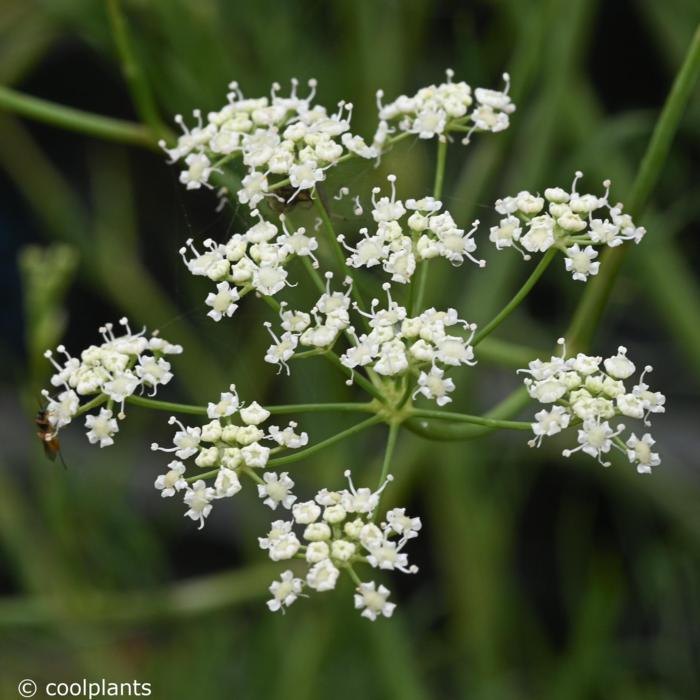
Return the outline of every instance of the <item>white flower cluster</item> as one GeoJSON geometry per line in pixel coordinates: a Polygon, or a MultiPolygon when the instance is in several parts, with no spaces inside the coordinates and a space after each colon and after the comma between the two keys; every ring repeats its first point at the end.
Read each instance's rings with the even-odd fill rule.
{"type": "Polygon", "coordinates": [[[265,361],[285,367],[289,374],[289,362],[299,345],[323,351],[331,349],[343,331],[352,343],[339,360],[350,371],[362,366],[382,376],[393,377],[414,374],[418,376],[418,385],[413,397],[419,394],[434,400],[441,406],[451,401],[448,395],[455,387],[453,381],[445,376],[445,371],[451,367],[476,364],[471,343],[477,326],[459,318],[455,308],[441,311],[431,308],[414,317],[409,317],[407,310],[392,299],[388,282],[382,286],[387,293],[387,308],[379,309],[380,299],[372,299],[371,313],[360,312],[355,304],[354,309],[368,319],[368,333],[358,334],[350,319],[350,293],[331,292],[329,285],[332,274],[327,272],[328,287],[310,313],[287,310],[284,305],[280,314],[284,333],[278,338],[267,324],[274,341],[265,355],[265,361]],[[466,338],[454,332],[459,325],[468,333],[466,338]]]}
{"type": "Polygon", "coordinates": [[[600,263],[596,261],[598,254],[594,247],[605,246],[616,247],[627,241],[633,241],[638,244],[646,233],[644,227],[636,227],[629,215],[623,213],[623,205],[619,203],[611,207],[608,202],[610,181],[604,181],[605,192],[603,196],[591,194],[581,194],[576,191],[577,182],[583,175],[577,170],[570,192],[558,187],[545,189],[544,196],[534,195],[524,190],[513,197],[507,197],[497,200],[495,208],[498,213],[504,216],[498,224],[490,229],[490,239],[499,250],[508,247],[516,248],[526,260],[531,258],[530,253],[542,253],[553,247],[560,249],[565,255],[566,270],[572,273],[573,279],[585,282],[589,276],[598,274],[600,263]],[[548,210],[542,214],[546,204],[548,210]]]}
{"type": "Polygon", "coordinates": [[[437,257],[444,257],[454,265],[459,265],[467,258],[481,267],[485,265],[485,261],[474,258],[472,254],[477,248],[472,235],[480,223],[475,221],[468,233],[458,227],[449,212],[438,213],[443,204],[432,197],[402,201],[396,199],[396,175],[388,175],[391,188],[391,196],[376,197],[382,190],[377,186],[372,191],[372,216],[377,225],[376,231],[370,234],[367,228],[360,229],[361,238],[354,248],[348,245],[342,235],[337,238],[351,254],[347,259],[348,266],[369,268],[379,265],[391,276],[392,281],[404,284],[409,283],[416,269],[417,262],[437,257]],[[405,221],[401,221],[408,211],[412,212],[405,221]]]}
{"type": "Polygon", "coordinates": [[[290,96],[279,96],[280,84],[274,83],[269,97],[244,98],[236,82],[231,82],[226,105],[219,110],[208,114],[205,124],[199,109],[193,112],[198,124],[189,129],[180,114],[175,119],[184,131],[173,148],[167,148],[165,141],[160,144],[174,162],[184,159],[184,167],[179,179],[189,189],[197,189],[204,185],[210,188],[209,178],[223,163],[240,156],[247,172],[237,193],[238,200],[254,209],[267,196],[283,185],[289,184],[293,191],[290,200],[303,190],[310,190],[325,179],[325,171],[337,163],[344,155],[351,154],[364,158],[377,158],[380,153],[378,147],[366,144],[362,138],[349,132],[353,104],[340,102],[336,113],[330,115],[322,105],[312,105],[317,81],[309,80],[310,93],[304,97],[297,96],[298,81],[293,78],[290,96]]]}
{"type": "MultiPolygon", "coordinates": [[[[246,473],[253,478],[252,469],[265,469],[271,455],[286,449],[297,449],[309,443],[307,433],[296,433],[297,423],[291,422],[284,428],[274,425],[263,429],[259,426],[270,417],[270,412],[255,402],[245,406],[241,405],[235,385],[231,385],[230,391],[221,393],[219,401],[207,404],[210,422],[200,427],[185,426],[173,416],[168,420],[179,427],[173,438],[173,447],[165,448],[153,442],[151,449],[175,454],[177,458],[168,464],[168,471],[157,478],[154,484],[163,497],[170,497],[182,491],[188,509],[185,515],[200,523],[200,530],[212,509],[212,500],[231,497],[241,490],[240,475],[246,473]],[[187,467],[183,461],[193,458],[195,467],[212,470],[205,477],[214,478],[214,486],[207,486],[205,478],[185,477],[187,467]],[[263,441],[270,441],[276,445],[271,448],[263,444],[263,441]]],[[[259,494],[271,508],[275,509],[279,503],[288,509],[295,498],[289,499],[289,491],[294,484],[285,473],[281,477],[269,472],[262,475],[267,489],[259,494]]]]}
{"type": "Polygon", "coordinates": [[[259,217],[259,222],[250,227],[245,233],[234,233],[226,244],[218,244],[210,239],[204,240],[205,252],[201,254],[195,247],[191,238],[187,242],[192,256],[187,258],[188,248],[183,246],[179,251],[187,268],[193,275],[207,277],[216,283],[216,292],[211,292],[206,298],[206,305],[212,308],[207,315],[215,321],[232,316],[238,307],[237,302],[252,290],[266,296],[274,296],[288,284],[286,265],[294,256],[310,256],[314,266],[318,265],[314,252],[319,245],[315,237],[306,235],[306,229],[301,227],[290,233],[286,226],[284,215],[280,217],[283,231],[281,235],[277,225],[263,219],[256,209],[252,215],[259,217]]]}
{"type": "MultiPolygon", "coordinates": [[[[625,442],[620,436],[626,429],[624,422],[611,426],[609,420],[618,417],[641,419],[645,426],[650,426],[649,414],[665,412],[665,395],[652,391],[644,381],[646,374],[652,371],[652,366],[646,366],[638,382],[629,391],[624,382],[637,372],[634,363],[628,359],[626,347],[620,346],[616,355],[605,358],[578,353],[575,357],[565,359],[565,350],[561,356],[554,356],[548,361],[536,360],[530,363],[528,370],[518,370],[530,375],[524,382],[531,397],[550,407],[537,413],[532,427],[536,437],[529,442],[530,446],[539,446],[545,436],[555,435],[569,426],[578,426],[577,448],[564,450],[563,455],[567,457],[579,450],[595,458],[604,466],[611,464],[602,460],[613,447],[624,453],[639,473],[651,473],[651,468],[660,464],[659,455],[651,450],[655,442],[648,432],[639,437],[633,432],[625,442]]],[[[559,343],[564,347],[564,341],[560,338],[559,343]]]]}
{"type": "Polygon", "coordinates": [[[273,522],[267,536],[259,539],[259,544],[274,562],[301,558],[309,565],[304,578],[295,577],[293,570],[287,570],[270,587],[272,598],[266,603],[271,611],[285,610],[306,590],[311,589],[320,592],[334,589],[342,570],[347,571],[357,584],[354,602],[363,617],[373,621],[379,616],[390,617],[396,605],[388,602],[389,590],[373,582],[360,582],[354,571],[354,566],[367,564],[376,569],[416,573],[418,568],[408,563],[408,556],[403,550],[408,541],[418,536],[421,526],[421,519],[408,516],[404,508],[394,508],[386,513],[384,522],[376,525],[374,515],[379,503],[380,495],[391,477],[376,491],[366,488],[355,489],[349,471],[345,471],[350,488],[339,491],[329,491],[325,488],[318,492],[313,500],[295,503],[292,508],[292,520],[278,520],[273,522]],[[303,529],[300,538],[294,530],[295,526],[303,529]]]}
{"type": "Polygon", "coordinates": [[[69,424],[75,416],[88,410],[81,402],[82,397],[92,397],[95,406],[105,402],[108,406],[100,408],[99,413],[87,415],[85,422],[89,442],[103,447],[113,445],[113,437],[119,430],[117,419],[124,419],[124,401],[138,390],[150,389],[150,396],[156,395],[158,386],[167,384],[173,376],[170,364],[163,355],[182,353],[182,348],[163,339],[155,332],[147,338],[145,329],[133,334],[125,317],[118,322],[124,327],[123,335],[115,335],[113,324],[109,323],[98,329],[104,339],[101,345],[93,345],[82,351],[79,358],[70,356],[63,345],[57,347],[57,351],[65,357],[61,364],[50,349],[43,354],[54,365],[56,372],[50,380],[53,387],[64,389],[54,399],[46,389],[42,393],[47,400],[46,414],[54,435],[63,427],[69,424]],[[112,410],[115,403],[120,405],[119,412],[115,415],[112,410]]]}
{"type": "Polygon", "coordinates": [[[419,138],[429,139],[437,136],[444,140],[449,130],[467,130],[463,143],[468,143],[471,135],[474,131],[500,132],[509,127],[509,115],[517,109],[509,97],[510,77],[504,73],[505,88],[502,92],[477,87],[472,94],[472,88],[465,82],[452,83],[454,72],[448,68],[446,82],[421,88],[414,96],[402,95],[389,104],[383,105],[381,101],[384,95],[382,90],[377,91],[377,100],[380,122],[374,142],[380,142],[389,129],[389,122],[397,122],[398,129],[402,132],[417,134],[419,138]]]}

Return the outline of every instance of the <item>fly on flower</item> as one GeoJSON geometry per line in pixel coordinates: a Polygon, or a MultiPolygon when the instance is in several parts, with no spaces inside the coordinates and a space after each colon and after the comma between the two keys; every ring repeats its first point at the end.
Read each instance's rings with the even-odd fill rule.
{"type": "Polygon", "coordinates": [[[283,214],[288,212],[295,208],[298,204],[304,204],[303,208],[307,209],[311,207],[312,201],[311,190],[302,190],[298,191],[291,185],[287,185],[277,189],[268,199],[269,204],[274,211],[279,214],[283,214]]]}
{"type": "Polygon", "coordinates": [[[49,420],[48,412],[46,408],[41,408],[37,413],[34,420],[37,429],[37,436],[41,442],[46,457],[53,462],[59,457],[64,468],[68,468],[61,452],[61,446],[57,433],[49,420]]]}

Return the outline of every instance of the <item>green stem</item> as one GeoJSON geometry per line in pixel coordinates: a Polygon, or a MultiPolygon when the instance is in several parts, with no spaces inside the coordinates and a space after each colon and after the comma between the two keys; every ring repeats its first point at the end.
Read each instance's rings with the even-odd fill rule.
{"type": "Polygon", "coordinates": [[[375,424],[382,422],[382,418],[378,416],[373,416],[355,425],[305,449],[277,459],[269,460],[267,467],[272,468],[301,460],[354,434],[358,433],[375,424]]]}
{"type": "Polygon", "coordinates": [[[420,418],[428,418],[447,421],[467,423],[492,428],[500,428],[516,430],[531,430],[531,424],[527,422],[504,420],[482,416],[477,416],[446,411],[414,409],[410,415],[420,418]]]}
{"type": "Polygon", "coordinates": [[[471,346],[475,347],[503,322],[516,309],[529,293],[554,258],[557,252],[556,248],[550,248],[544,255],[536,267],[526,281],[519,290],[503,309],[475,335],[471,346]]]}
{"type": "MultiPolygon", "coordinates": [[[[500,426],[481,426],[465,423],[449,423],[443,420],[435,422],[425,418],[419,418],[414,416],[405,421],[403,425],[412,432],[427,439],[445,441],[474,439],[489,434],[500,426]]],[[[525,388],[521,387],[488,412],[483,418],[488,419],[504,420],[518,413],[531,400],[525,388]]]]}
{"type": "Polygon", "coordinates": [[[186,483],[193,483],[199,480],[204,480],[208,478],[217,476],[221,468],[217,467],[216,469],[205,472],[200,473],[185,479],[186,483]]]}
{"type": "Polygon", "coordinates": [[[377,388],[357,370],[353,371],[346,367],[342,364],[339,357],[332,352],[324,353],[324,357],[348,377],[352,377],[354,381],[368,393],[383,403],[385,402],[385,398],[381,391],[377,388]]]}
{"type": "MultiPolygon", "coordinates": [[[[347,264],[345,256],[338,240],[328,211],[318,188],[316,188],[314,192],[313,202],[321,218],[329,240],[331,247],[345,278],[352,276],[347,264]]],[[[352,286],[351,290],[351,294],[358,307],[362,310],[366,310],[364,301],[355,281],[352,286]]]]}
{"type": "Polygon", "coordinates": [[[309,276],[315,285],[318,290],[321,294],[325,293],[325,286],[324,282],[319,273],[317,269],[314,268],[312,263],[308,256],[302,256],[302,262],[309,276]]]}
{"type": "Polygon", "coordinates": [[[346,564],[346,568],[351,578],[358,588],[361,584],[362,583],[360,579],[354,570],[354,569],[351,564],[346,564]]]}
{"type": "MultiPolygon", "coordinates": [[[[74,590],[76,606],[71,606],[71,618],[81,623],[100,624],[142,624],[149,621],[173,618],[189,618],[224,609],[262,597],[268,583],[278,572],[278,565],[267,563],[185,580],[177,583],[152,589],[123,592],[91,589],[87,590],[74,590]]],[[[0,627],[16,626],[20,627],[54,625],[61,601],[54,596],[34,594],[30,596],[0,597],[0,627]]]]}
{"type": "MultiPolygon", "coordinates": [[[[411,298],[409,304],[411,316],[415,315],[422,308],[428,276],[428,261],[424,260],[419,265],[417,287],[414,295],[413,285],[411,285],[411,298]]],[[[433,197],[439,200],[442,194],[446,161],[447,140],[438,140],[436,167],[433,192],[433,197]]]]}
{"type": "Polygon", "coordinates": [[[387,478],[391,462],[395,448],[400,427],[400,422],[391,422],[389,428],[388,437],[381,471],[377,488],[381,488],[387,478]]]}
{"type": "MultiPolygon", "coordinates": [[[[629,203],[629,211],[635,218],[641,217],[662,171],[672,142],[700,72],[700,26],[698,26],[691,42],[683,64],[677,75],[653,132],[633,185],[629,203]]],[[[602,257],[600,273],[588,283],[566,334],[569,349],[575,352],[586,348],[590,342],[594,331],[600,320],[630,245],[626,244],[616,248],[608,249],[602,257]]]]}
{"type": "Polygon", "coordinates": [[[446,161],[447,145],[447,140],[438,139],[436,170],[434,180],[433,197],[439,200],[442,194],[446,161]]]}
{"type": "Polygon", "coordinates": [[[482,341],[476,353],[476,359],[480,362],[489,363],[514,368],[521,368],[525,367],[532,361],[547,354],[548,350],[540,350],[493,338],[489,338],[482,341]]]}
{"type": "Polygon", "coordinates": [[[79,408],[76,414],[76,417],[88,412],[94,408],[106,402],[108,398],[105,394],[101,394],[79,408]]]}
{"type": "Polygon", "coordinates": [[[148,408],[173,413],[197,415],[207,415],[207,406],[191,405],[164,401],[133,395],[126,398],[126,403],[148,408]]]}
{"type": "MultiPolygon", "coordinates": [[[[375,413],[374,405],[370,403],[340,402],[342,403],[330,403],[275,405],[264,407],[272,414],[286,414],[320,412],[354,412],[375,413]]],[[[199,415],[207,415],[207,407],[169,402],[137,396],[131,396],[126,399],[127,403],[172,413],[199,415]]],[[[88,406],[93,407],[87,403],[80,411],[89,410],[88,406]]],[[[107,397],[99,397],[102,402],[107,397]]],[[[96,400],[90,403],[95,404],[96,400]]]]}
{"type": "Polygon", "coordinates": [[[22,94],[4,86],[0,86],[0,110],[16,113],[34,120],[70,130],[106,139],[157,149],[157,136],[146,127],[135,123],[103,116],[60,105],[38,98],[22,94]]]}
{"type": "Polygon", "coordinates": [[[130,39],[120,0],[107,0],[107,10],[114,39],[121,61],[122,70],[133,102],[141,121],[148,125],[153,133],[164,136],[165,129],[157,109],[155,101],[147,81],[136,58],[130,39]]]}

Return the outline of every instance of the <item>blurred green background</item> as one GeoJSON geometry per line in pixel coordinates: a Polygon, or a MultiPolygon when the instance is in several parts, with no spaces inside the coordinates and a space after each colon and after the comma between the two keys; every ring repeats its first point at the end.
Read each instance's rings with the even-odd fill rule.
{"type": "MultiPolygon", "coordinates": [[[[150,681],[156,698],[388,698],[687,699],[700,697],[700,401],[699,197],[700,99],[694,96],[643,222],[650,235],[629,257],[591,349],[608,355],[624,342],[638,365],[655,364],[654,384],[668,395],[668,413],[654,422],[663,461],[652,477],[641,478],[620,458],[606,471],[590,459],[561,459],[562,441],[529,451],[521,434],[501,434],[460,444],[430,443],[402,433],[389,498],[423,517],[423,535],[409,547],[421,574],[387,580],[399,605],[393,619],[370,624],[352,609],[352,587],[298,601],[284,617],[266,612],[267,586],[282,568],[266,562],[256,543],[270,518],[250,492],[218,505],[201,534],[182,515],[181,503],[160,500],[151,485],[166,459],[147,450],[152,440],[168,440],[166,417],[131,408],[115,446],[101,451],[88,445],[79,425],[61,433],[68,471],[43,459],[31,421],[50,370],[40,353],[62,340],[73,353],[96,339],[98,325],[125,315],[186,346],[175,364],[177,380],[160,397],[204,402],[235,380],[244,399],[270,403],[346,399],[353,394],[318,360],[298,364],[289,380],[261,361],[268,340],[260,330],[261,304],[245,303],[233,322],[214,324],[205,317],[206,284],[188,275],[176,252],[187,237],[222,239],[239,220],[234,210],[216,214],[210,192],[186,193],[159,153],[90,138],[0,113],[0,284],[3,290],[0,413],[0,698],[15,698],[19,679],[150,681]]],[[[388,98],[441,80],[448,65],[472,85],[499,86],[502,71],[510,71],[517,108],[510,131],[449,148],[445,201],[459,223],[481,218],[480,252],[489,262],[485,271],[464,267],[431,286],[430,298],[457,307],[466,319],[487,322],[526,277],[528,266],[508,250],[497,255],[486,238],[495,197],[569,183],[577,168],[592,192],[606,176],[613,180],[613,199],[624,201],[664,98],[700,17],[698,0],[515,0],[460,2],[421,0],[236,1],[128,0],[123,3],[130,38],[161,117],[221,106],[229,80],[237,79],[247,95],[267,94],[272,80],[319,78],[319,101],[330,107],[342,97],[356,104],[354,129],[369,136],[375,123],[374,91],[381,86],[388,98]]],[[[0,83],[59,103],[125,119],[138,119],[127,90],[105,3],[92,0],[1,0],[0,5],[0,83]]],[[[582,290],[555,263],[530,299],[495,335],[547,351],[564,330],[582,290]]],[[[381,427],[293,467],[299,493],[340,485],[345,467],[375,479],[386,430],[381,427]]],[[[374,171],[369,165],[335,174],[332,183],[368,188],[389,172],[398,172],[401,192],[414,197],[431,188],[434,154],[427,145],[403,143],[374,171]]],[[[485,411],[518,385],[512,366],[501,365],[496,341],[478,369],[462,373],[454,410],[485,411]]],[[[343,427],[336,417],[319,415],[299,421],[314,441],[343,427]]]]}

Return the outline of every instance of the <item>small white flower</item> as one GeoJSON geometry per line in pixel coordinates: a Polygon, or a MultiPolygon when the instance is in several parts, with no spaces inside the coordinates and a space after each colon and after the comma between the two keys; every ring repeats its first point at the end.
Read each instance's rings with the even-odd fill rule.
{"type": "Polygon", "coordinates": [[[88,439],[91,444],[99,442],[100,448],[114,444],[113,436],[119,431],[117,421],[112,416],[112,410],[101,408],[98,415],[86,415],[85,425],[88,429],[87,435],[88,439]]]}
{"type": "Polygon", "coordinates": [[[656,453],[652,452],[651,448],[656,442],[649,433],[645,433],[640,439],[633,432],[626,443],[628,458],[632,464],[636,464],[638,473],[651,473],[652,467],[660,465],[660,456],[656,453]]]}
{"type": "Polygon", "coordinates": [[[192,153],[185,158],[185,162],[188,167],[187,170],[182,171],[180,175],[180,182],[186,185],[187,189],[199,189],[203,184],[208,186],[208,179],[212,171],[210,159],[205,155],[200,153],[196,154],[192,153]]]}
{"type": "Polygon", "coordinates": [[[444,406],[452,400],[447,394],[455,389],[454,382],[449,378],[444,378],[444,370],[437,367],[433,366],[428,373],[421,371],[418,380],[418,387],[414,393],[414,397],[419,393],[429,399],[435,399],[438,406],[444,406]]]}
{"type": "Polygon", "coordinates": [[[406,573],[412,573],[413,569],[408,570],[408,555],[400,551],[401,547],[395,542],[387,539],[383,539],[371,547],[367,547],[368,551],[367,560],[370,565],[376,568],[391,570],[397,569],[406,573]]]}
{"type": "Polygon", "coordinates": [[[245,446],[240,451],[241,457],[247,466],[254,468],[263,468],[266,466],[269,459],[270,449],[256,442],[245,446]]]}
{"type": "Polygon", "coordinates": [[[340,504],[334,504],[326,508],[323,513],[323,519],[330,524],[337,524],[343,521],[347,515],[345,508],[340,504]]]}
{"type": "Polygon", "coordinates": [[[201,427],[201,441],[215,443],[221,439],[223,430],[219,419],[215,419],[201,427]]]}
{"type": "Polygon", "coordinates": [[[311,159],[306,161],[296,164],[291,167],[289,171],[289,177],[290,183],[296,190],[309,189],[314,187],[316,183],[325,179],[325,173],[323,169],[318,167],[317,163],[311,159]]]}
{"type": "Polygon", "coordinates": [[[313,501],[307,501],[305,502],[295,503],[292,508],[293,517],[297,523],[306,525],[315,522],[319,517],[321,513],[321,508],[313,501]]]}
{"type": "Polygon", "coordinates": [[[582,250],[577,243],[571,247],[566,249],[566,253],[565,264],[566,270],[572,272],[573,279],[585,282],[589,276],[597,274],[601,263],[594,261],[598,254],[592,246],[588,245],[582,250]]]}
{"type": "Polygon", "coordinates": [[[266,420],[271,415],[270,412],[254,401],[246,407],[242,408],[239,413],[242,421],[248,425],[258,425],[266,420]]]}
{"type": "Polygon", "coordinates": [[[296,422],[290,422],[289,426],[282,430],[277,426],[270,426],[268,430],[269,436],[279,445],[292,449],[296,449],[305,446],[308,442],[308,434],[304,432],[298,434],[294,431],[297,426],[296,422]]]}
{"type": "Polygon", "coordinates": [[[423,525],[420,518],[407,516],[405,508],[394,508],[386,513],[387,526],[396,533],[402,536],[406,539],[416,538],[423,525]]]}
{"type": "Polygon", "coordinates": [[[602,421],[594,419],[585,419],[582,428],[578,430],[578,440],[579,446],[572,450],[568,449],[563,451],[563,456],[568,457],[576,451],[581,450],[587,454],[597,459],[604,466],[609,466],[611,463],[602,461],[602,455],[609,452],[612,446],[612,440],[624,429],[623,425],[618,426],[617,431],[613,430],[607,421],[602,421]]]}
{"type": "Polygon", "coordinates": [[[330,552],[329,545],[324,541],[316,541],[310,543],[307,547],[305,555],[306,561],[311,564],[315,564],[327,559],[328,559],[330,552]]]}
{"type": "Polygon", "coordinates": [[[114,401],[118,403],[123,403],[127,397],[131,396],[139,385],[140,381],[138,377],[128,370],[119,374],[109,381],[104,383],[102,390],[107,395],[114,401]]]}
{"type": "Polygon", "coordinates": [[[311,542],[324,541],[331,539],[331,530],[328,524],[324,522],[313,522],[307,526],[303,534],[304,539],[311,542]]]}
{"type": "Polygon", "coordinates": [[[186,511],[185,516],[200,522],[199,530],[203,528],[205,520],[211,512],[212,507],[211,502],[215,497],[215,489],[206,486],[204,480],[198,480],[190,487],[186,487],[184,499],[185,504],[189,506],[189,510],[186,511]]]}
{"type": "Polygon", "coordinates": [[[355,554],[356,549],[356,545],[346,540],[336,540],[332,542],[331,551],[332,558],[338,561],[345,562],[349,561],[351,557],[355,554]]]}
{"type": "Polygon", "coordinates": [[[636,370],[635,365],[626,357],[627,349],[623,346],[618,347],[618,354],[604,360],[604,365],[607,372],[610,376],[616,379],[626,379],[633,375],[636,370]]]}
{"type": "Polygon", "coordinates": [[[236,391],[235,385],[231,385],[231,392],[221,392],[220,399],[217,403],[209,402],[207,408],[207,414],[210,419],[221,418],[233,415],[238,411],[240,405],[238,395],[236,391]]]}
{"type": "Polygon", "coordinates": [[[373,523],[366,523],[361,529],[358,538],[365,548],[370,549],[370,548],[379,546],[384,540],[384,535],[379,527],[373,523]]]}
{"type": "Polygon", "coordinates": [[[328,558],[313,565],[309,571],[306,578],[307,585],[311,588],[320,592],[326,591],[334,589],[340,572],[328,558]]]}
{"type": "Polygon", "coordinates": [[[238,493],[242,487],[237,473],[231,469],[223,467],[219,471],[214,486],[216,493],[216,498],[226,498],[231,497],[238,493]]]}
{"type": "Polygon", "coordinates": [[[224,281],[216,285],[217,292],[209,294],[206,298],[205,303],[213,309],[206,314],[215,321],[220,321],[224,316],[231,317],[238,307],[236,303],[239,299],[239,295],[238,291],[235,287],[231,287],[228,282],[224,281]]]}
{"type": "Polygon", "coordinates": [[[242,187],[238,192],[238,199],[243,204],[248,204],[251,208],[255,208],[265,196],[268,190],[268,182],[266,176],[262,173],[256,171],[252,171],[242,179],[242,187]]]}
{"type": "Polygon", "coordinates": [[[513,216],[508,216],[500,221],[499,225],[491,227],[489,238],[496,246],[498,250],[508,247],[513,246],[514,242],[518,241],[522,232],[519,219],[513,216]]]}
{"type": "Polygon", "coordinates": [[[540,446],[543,436],[552,436],[569,426],[570,416],[566,409],[560,406],[553,406],[551,410],[542,410],[535,414],[535,422],[531,425],[536,438],[529,442],[530,446],[540,446]]]}
{"type": "Polygon", "coordinates": [[[633,418],[639,419],[643,419],[645,414],[645,403],[641,398],[632,393],[633,394],[621,394],[616,397],[616,403],[619,410],[623,415],[633,418]]]}
{"type": "Polygon", "coordinates": [[[287,471],[278,475],[274,472],[265,472],[263,475],[264,484],[258,484],[258,493],[264,504],[274,510],[281,504],[285,509],[291,509],[292,505],[296,500],[296,496],[291,493],[294,483],[289,477],[287,471]]]}
{"type": "Polygon", "coordinates": [[[260,548],[268,551],[269,558],[274,561],[286,560],[295,556],[301,545],[292,529],[293,522],[278,520],[271,523],[271,528],[266,538],[258,538],[260,548]]]}
{"type": "Polygon", "coordinates": [[[207,468],[217,465],[219,461],[220,455],[218,447],[212,446],[213,447],[200,449],[200,450],[195,459],[195,463],[198,467],[207,468]]]}
{"type": "Polygon", "coordinates": [[[554,245],[554,221],[549,215],[542,215],[534,218],[530,221],[527,232],[519,240],[523,247],[530,252],[544,252],[554,245]]]}
{"type": "Polygon", "coordinates": [[[280,610],[284,613],[285,609],[297,600],[303,588],[303,581],[299,578],[295,578],[291,570],[287,570],[282,573],[279,581],[274,581],[269,588],[269,590],[273,597],[267,601],[267,606],[269,610],[274,612],[280,610]]]}
{"type": "Polygon", "coordinates": [[[175,460],[168,463],[169,471],[162,475],[158,476],[155,482],[155,488],[161,491],[161,497],[173,497],[177,491],[187,488],[187,483],[183,476],[186,470],[185,466],[182,462],[175,460]]]}
{"type": "Polygon", "coordinates": [[[355,608],[362,610],[361,616],[374,622],[378,616],[391,617],[395,608],[395,604],[388,602],[390,591],[382,585],[377,588],[375,582],[360,583],[354,596],[355,608]]]}

